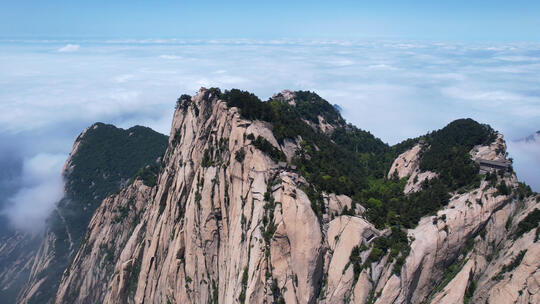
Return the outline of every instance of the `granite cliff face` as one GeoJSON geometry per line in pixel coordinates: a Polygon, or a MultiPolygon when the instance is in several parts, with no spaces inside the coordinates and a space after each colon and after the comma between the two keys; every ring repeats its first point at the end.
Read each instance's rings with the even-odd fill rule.
{"type": "Polygon", "coordinates": [[[31,234],[20,231],[16,231],[0,238],[0,280],[2,288],[0,295],[0,303],[53,303],[58,286],[63,273],[70,263],[79,246],[91,217],[104,198],[113,193],[119,191],[140,168],[148,164],[152,165],[164,152],[167,145],[167,137],[148,128],[138,126],[125,130],[101,123],[96,123],[84,130],[76,139],[71,153],[62,171],[65,183],[64,196],[47,220],[45,232],[31,234]]]}
{"type": "Polygon", "coordinates": [[[11,303],[15,302],[18,294],[26,282],[31,270],[34,257],[35,257],[43,236],[38,234],[34,234],[22,231],[13,231],[0,236],[0,303],[11,303]]]}
{"type": "MultiPolygon", "coordinates": [[[[280,139],[275,136],[276,126],[264,120],[246,119],[239,108],[228,105],[216,90],[201,89],[195,97],[180,97],[174,116],[168,146],[153,184],[137,178],[118,193],[107,197],[95,211],[73,260],[64,272],[56,296],[56,303],[330,303],[540,303],[540,245],[538,238],[539,196],[524,191],[513,173],[496,173],[480,177],[468,186],[450,191],[446,205],[422,216],[415,227],[384,226],[370,221],[370,212],[378,205],[354,201],[351,197],[322,191],[316,199],[307,175],[291,161],[300,154],[323,148],[316,146],[307,148],[303,137],[280,139]],[[378,244],[388,238],[402,233],[406,249],[381,251],[378,244]]],[[[430,181],[446,175],[423,169],[421,160],[431,147],[429,143],[415,142],[398,155],[386,174],[388,179],[402,179],[406,195],[422,195],[430,181]]],[[[501,160],[505,158],[504,140],[499,133],[489,144],[476,146],[468,153],[474,158],[501,160]]],[[[322,137],[347,127],[339,120],[323,114],[304,119],[322,137]]],[[[292,106],[301,106],[295,93],[288,91],[274,96],[292,106]]]]}

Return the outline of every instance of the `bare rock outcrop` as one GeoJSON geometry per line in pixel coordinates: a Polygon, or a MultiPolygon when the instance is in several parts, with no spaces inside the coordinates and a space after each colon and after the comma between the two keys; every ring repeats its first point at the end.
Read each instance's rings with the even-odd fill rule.
{"type": "Polygon", "coordinates": [[[272,134],[264,124],[241,119],[236,108],[229,108],[203,88],[195,97],[178,108],[173,119],[169,148],[165,156],[156,187],[145,190],[146,196],[140,194],[143,186],[135,184],[118,194],[104,201],[92,220],[87,239],[64,276],[56,298],[58,303],[74,302],[83,303],[90,301],[149,303],[180,302],[206,302],[219,299],[225,303],[242,302],[258,302],[285,299],[302,303],[312,302],[317,296],[322,275],[321,268],[323,250],[322,234],[317,216],[313,213],[309,200],[296,183],[302,181],[300,177],[279,170],[277,164],[262,152],[251,145],[246,135],[262,136],[274,145],[278,145],[272,134]],[[145,206],[138,214],[138,224],[134,227],[129,214],[117,223],[111,222],[111,212],[123,207],[122,203],[132,197],[138,197],[133,204],[145,206]],[[102,248],[110,248],[111,244],[121,244],[114,249],[113,259],[106,259],[102,248]],[[281,185],[275,192],[271,192],[271,185],[281,185]],[[134,230],[118,236],[116,231],[134,230]]]}
{"type": "Polygon", "coordinates": [[[423,148],[423,144],[418,144],[399,155],[393,162],[388,174],[388,178],[392,178],[395,176],[400,179],[403,178],[407,178],[407,183],[404,189],[404,193],[408,194],[409,193],[421,190],[421,184],[426,180],[432,179],[438,176],[437,173],[429,171],[420,171],[420,155],[423,148]]]}
{"type": "Polygon", "coordinates": [[[37,252],[42,238],[40,234],[18,231],[14,231],[0,236],[0,302],[5,303],[15,302],[19,292],[24,287],[24,283],[32,270],[32,263],[37,252]]]}
{"type": "Polygon", "coordinates": [[[503,134],[498,133],[496,138],[489,146],[485,146],[479,145],[474,147],[470,152],[473,159],[483,159],[493,161],[504,161],[506,158],[506,145],[503,134]]]}
{"type": "MultiPolygon", "coordinates": [[[[494,183],[483,179],[478,188],[452,194],[449,203],[435,214],[423,217],[415,228],[407,231],[410,250],[401,267],[387,253],[377,261],[362,267],[353,267],[350,254],[355,250],[364,263],[373,248],[371,244],[374,238],[387,236],[390,229],[381,232],[362,216],[364,210],[349,197],[328,193],[321,197],[326,209],[325,214],[316,214],[305,190],[308,185],[303,177],[276,162],[253,145],[248,135],[261,136],[277,149],[295,151],[296,141],[278,143],[268,123],[243,119],[236,108],[231,108],[210,90],[202,88],[196,96],[179,104],[174,116],[168,146],[154,187],[148,187],[139,180],[104,200],[92,219],[83,242],[70,266],[64,273],[55,303],[275,303],[459,303],[472,300],[476,303],[537,302],[539,286],[538,263],[539,248],[534,229],[514,239],[506,230],[515,231],[519,222],[538,206],[538,198],[531,197],[521,200],[513,194],[501,194],[494,183]],[[506,273],[509,259],[514,259],[518,272],[506,273]],[[354,212],[343,215],[345,207],[354,212]]],[[[417,145],[396,158],[388,175],[391,179],[394,174],[411,182],[408,193],[419,190],[419,180],[436,177],[435,173],[425,177],[419,168],[421,146],[417,145]]],[[[508,173],[497,178],[513,189],[519,187],[515,175],[508,173]]],[[[500,144],[476,149],[487,155],[500,144]]],[[[278,98],[295,99],[283,92],[278,98]]]]}
{"type": "MultiPolygon", "coordinates": [[[[394,275],[386,282],[376,303],[461,303],[465,301],[473,303],[534,303],[538,298],[536,285],[539,269],[538,260],[538,240],[533,237],[535,229],[514,241],[507,231],[516,229],[517,221],[511,218],[522,219],[534,209],[538,207],[538,198],[531,196],[523,202],[515,195],[501,195],[493,185],[484,180],[478,188],[462,194],[455,194],[447,206],[435,216],[422,218],[417,228],[409,231],[409,235],[414,239],[411,245],[411,252],[404,265],[400,278],[394,275]],[[508,261],[516,261],[516,256],[521,252],[520,260],[514,263],[512,271],[520,271],[519,275],[513,272],[501,277],[502,273],[509,272],[508,261]]],[[[477,146],[471,152],[471,156],[494,160],[504,160],[505,152],[505,145],[501,135],[489,146],[477,146]]],[[[416,153],[414,148],[399,156],[392,168],[403,177],[409,176],[410,165],[416,153]]],[[[506,173],[500,181],[514,189],[519,186],[515,175],[506,173]]]]}

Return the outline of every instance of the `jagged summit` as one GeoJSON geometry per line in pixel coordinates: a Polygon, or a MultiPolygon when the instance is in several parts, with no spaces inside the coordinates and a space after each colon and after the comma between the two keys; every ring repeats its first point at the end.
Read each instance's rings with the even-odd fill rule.
{"type": "MultiPolygon", "coordinates": [[[[481,175],[477,159],[500,161],[507,159],[503,135],[471,119],[461,119],[431,133],[390,146],[369,133],[347,123],[332,105],[314,93],[284,91],[265,101],[246,91],[201,88],[195,96],[183,95],[178,98],[165,153],[154,165],[146,165],[131,176],[119,192],[106,197],[95,211],[69,265],[64,271],[58,288],[53,288],[56,303],[340,303],[346,300],[353,303],[477,303],[538,302],[540,244],[538,237],[539,196],[518,181],[511,168],[495,168],[481,175]]],[[[85,131],[106,130],[100,124],[85,131]]],[[[82,152],[80,138],[76,154],[82,152]]],[[[44,244],[54,244],[53,237],[44,244]]]]}
{"type": "Polygon", "coordinates": [[[178,100],[167,148],[153,187],[137,180],[119,193],[104,200],[92,219],[85,239],[61,282],[56,299],[58,303],[83,303],[87,301],[151,303],[264,303],[276,302],[297,303],[341,303],[345,298],[355,303],[457,303],[465,301],[482,302],[498,299],[536,301],[535,279],[538,261],[533,261],[540,251],[532,230],[520,229],[537,204],[535,196],[520,185],[511,171],[480,176],[472,155],[499,155],[502,138],[489,128],[468,119],[457,121],[438,131],[390,147],[369,133],[347,124],[330,104],[312,93],[287,92],[263,102],[251,93],[238,90],[224,91],[203,88],[193,97],[184,95],[178,100]],[[501,284],[515,288],[528,288],[526,293],[499,293],[501,284]],[[426,182],[416,180],[424,172],[434,173],[426,182]],[[319,115],[334,129],[321,129],[319,115]],[[515,260],[512,266],[504,267],[505,255],[515,260]],[[506,274],[517,267],[521,275],[512,277],[506,274]],[[414,191],[405,191],[409,182],[415,186],[414,191]],[[516,220],[504,226],[511,214],[516,220]]]}
{"type": "Polygon", "coordinates": [[[295,92],[288,90],[284,90],[279,93],[275,93],[272,97],[272,99],[277,100],[281,99],[282,100],[288,102],[290,102],[291,105],[296,105],[295,101],[293,100],[297,97],[296,96],[295,92]]]}
{"type": "MultiPolygon", "coordinates": [[[[293,92],[286,89],[280,93],[275,94],[267,101],[262,101],[254,94],[236,89],[222,92],[217,88],[206,89],[201,87],[197,95],[197,100],[207,100],[209,98],[217,98],[226,102],[229,107],[237,107],[242,117],[251,120],[261,120],[273,123],[279,122],[283,123],[285,119],[301,119],[315,127],[323,128],[322,123],[333,129],[344,124],[344,120],[337,109],[314,92],[306,91],[299,91],[293,92]],[[287,113],[289,117],[285,118],[283,112],[287,113]]],[[[177,102],[177,107],[185,102],[189,102],[190,95],[182,95],[177,102]]],[[[293,121],[286,121],[290,123],[293,121]]]]}

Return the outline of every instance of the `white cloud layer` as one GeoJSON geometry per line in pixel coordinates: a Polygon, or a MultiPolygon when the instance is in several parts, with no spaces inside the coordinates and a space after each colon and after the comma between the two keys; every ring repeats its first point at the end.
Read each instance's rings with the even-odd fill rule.
{"type": "Polygon", "coordinates": [[[507,145],[510,156],[514,159],[514,168],[517,173],[519,180],[525,180],[531,187],[537,191],[540,189],[540,178],[539,174],[540,168],[540,133],[536,133],[528,138],[517,141],[509,141],[507,145]]]}
{"type": "MultiPolygon", "coordinates": [[[[255,40],[148,40],[117,41],[22,41],[0,42],[0,136],[21,137],[38,144],[25,144],[20,153],[31,157],[41,153],[67,154],[76,135],[86,126],[98,121],[129,127],[135,124],[146,125],[168,135],[175,99],[182,93],[194,94],[201,86],[212,86],[227,89],[235,87],[252,91],[264,100],[281,89],[313,90],[332,103],[340,105],[347,120],[392,144],[437,129],[458,118],[469,117],[490,125],[505,134],[518,176],[540,192],[540,150],[528,144],[513,144],[511,140],[522,138],[540,129],[540,44],[477,44],[401,41],[336,41],[328,40],[310,41],[288,40],[259,41],[255,40]],[[85,52],[76,52],[81,44],[85,52]]],[[[56,176],[41,179],[29,186],[25,185],[10,201],[17,203],[10,210],[14,223],[21,223],[30,218],[42,218],[42,213],[51,209],[51,202],[57,199],[59,186],[59,170],[52,170],[56,176]],[[43,203],[45,197],[52,198],[43,203]]]]}
{"type": "Polygon", "coordinates": [[[58,52],[74,52],[79,50],[80,46],[81,45],[73,44],[68,44],[58,49],[58,52]]]}
{"type": "Polygon", "coordinates": [[[18,192],[8,200],[8,204],[2,212],[10,218],[10,224],[15,228],[33,232],[42,228],[46,218],[54,208],[55,204],[60,200],[63,194],[63,182],[60,173],[63,162],[65,161],[66,155],[62,154],[51,154],[43,153],[35,156],[24,161],[21,180],[22,184],[18,192]]]}

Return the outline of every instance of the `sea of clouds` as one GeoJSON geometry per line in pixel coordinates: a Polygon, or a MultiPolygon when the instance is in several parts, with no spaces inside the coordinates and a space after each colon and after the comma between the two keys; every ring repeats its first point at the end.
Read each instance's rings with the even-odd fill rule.
{"type": "Polygon", "coordinates": [[[85,127],[97,121],[128,127],[137,124],[149,126],[168,135],[176,97],[184,93],[193,94],[201,87],[239,88],[255,92],[262,100],[283,89],[314,91],[332,103],[340,105],[347,120],[391,144],[440,128],[455,119],[469,117],[488,124],[505,134],[518,176],[540,192],[540,140],[520,140],[540,130],[540,44],[514,43],[480,44],[439,42],[383,41],[277,40],[267,41],[245,40],[92,40],[0,40],[0,128],[0,166],[11,174],[0,174],[1,214],[8,216],[15,227],[25,227],[24,218],[36,223],[42,221],[57,201],[61,166],[70,151],[73,140],[85,127]]]}

